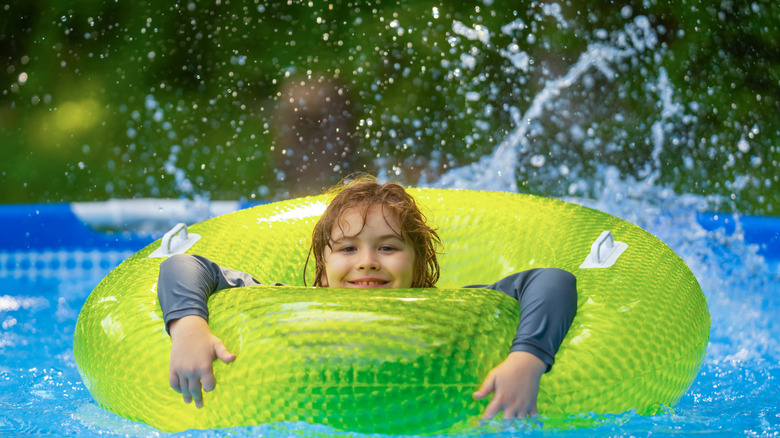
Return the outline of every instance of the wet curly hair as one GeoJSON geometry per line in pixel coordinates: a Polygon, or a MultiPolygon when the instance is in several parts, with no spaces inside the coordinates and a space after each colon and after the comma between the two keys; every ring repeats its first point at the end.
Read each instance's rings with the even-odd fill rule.
{"type": "Polygon", "coordinates": [[[400,185],[396,183],[379,184],[374,176],[361,174],[347,177],[343,181],[326,192],[326,196],[333,198],[316,224],[312,233],[312,240],[304,269],[304,284],[306,284],[306,272],[309,261],[313,253],[315,262],[315,275],[314,286],[321,286],[325,270],[324,254],[326,246],[332,248],[331,234],[334,226],[341,226],[339,219],[348,209],[361,208],[364,227],[368,210],[374,205],[381,205],[385,219],[391,215],[395,215],[402,230],[395,230],[401,238],[410,244],[415,254],[413,270],[412,288],[434,287],[439,278],[440,272],[437,254],[441,253],[442,243],[436,231],[427,225],[427,219],[421,211],[413,197],[400,185]]]}

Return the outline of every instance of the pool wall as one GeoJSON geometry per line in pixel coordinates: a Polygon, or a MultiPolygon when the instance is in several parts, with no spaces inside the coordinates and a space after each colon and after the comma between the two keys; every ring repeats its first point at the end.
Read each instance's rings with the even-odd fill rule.
{"type": "Polygon", "coordinates": [[[62,279],[88,271],[103,272],[114,267],[137,251],[160,237],[177,222],[194,223],[215,216],[251,206],[258,203],[224,202],[196,203],[185,200],[138,199],[85,203],[19,204],[0,205],[0,278],[30,279],[55,278],[62,279]]]}
{"type": "MultiPolygon", "coordinates": [[[[257,202],[221,201],[201,203],[186,200],[140,199],[85,203],[27,204],[0,205],[0,277],[45,277],[60,275],[72,268],[88,269],[93,266],[104,268],[115,266],[125,258],[157,239],[179,221],[191,224],[222,214],[257,205],[257,202]]],[[[697,222],[707,231],[721,230],[727,235],[742,232],[745,243],[758,245],[758,253],[772,263],[780,263],[780,217],[766,216],[749,216],[706,212],[697,214],[697,222]]]]}

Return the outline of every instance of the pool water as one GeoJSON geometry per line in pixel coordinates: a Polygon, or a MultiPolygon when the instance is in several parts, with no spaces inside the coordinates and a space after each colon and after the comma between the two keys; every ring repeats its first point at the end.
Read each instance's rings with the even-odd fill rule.
{"type": "MultiPolygon", "coordinates": [[[[780,329],[776,317],[780,308],[780,255],[776,247],[780,234],[777,218],[717,218],[705,212],[706,203],[699,198],[677,195],[651,185],[638,196],[625,198],[625,190],[611,192],[606,188],[597,200],[569,199],[576,202],[595,207],[638,224],[663,240],[680,254],[696,275],[708,300],[713,321],[705,364],[693,385],[676,407],[661,415],[643,417],[630,412],[617,415],[585,416],[595,427],[546,429],[543,420],[486,423],[467,435],[504,437],[520,433],[535,436],[639,436],[680,434],[734,436],[777,436],[780,432],[780,329]],[[751,220],[769,224],[762,241],[746,237],[755,232],[751,220]]],[[[107,236],[115,245],[93,244],[93,248],[45,248],[19,249],[4,241],[0,249],[0,435],[101,436],[152,436],[169,435],[151,427],[115,416],[98,407],[79,378],[72,352],[73,334],[78,312],[90,292],[112,268],[156,236],[136,236],[118,233],[107,236]]],[[[225,430],[180,432],[171,436],[362,436],[306,423],[283,423],[225,430]]]]}

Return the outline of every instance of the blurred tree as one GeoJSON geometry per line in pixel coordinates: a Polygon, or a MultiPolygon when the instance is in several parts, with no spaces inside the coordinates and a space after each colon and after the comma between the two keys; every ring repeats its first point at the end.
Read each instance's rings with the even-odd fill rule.
{"type": "Polygon", "coordinates": [[[712,0],[562,1],[393,1],[269,2],[226,0],[206,3],[195,0],[170,4],[95,0],[47,2],[8,0],[0,3],[0,54],[5,61],[0,73],[1,202],[76,201],[146,196],[226,198],[265,198],[312,193],[347,169],[376,169],[415,185],[421,176],[429,182],[448,169],[480,159],[528,121],[517,119],[575,67],[585,54],[618,49],[634,53],[593,67],[556,92],[526,128],[523,153],[518,164],[521,190],[552,196],[588,193],[600,168],[615,165],[628,177],[654,177],[678,191],[722,196],[742,211],[775,214],[780,206],[778,101],[780,82],[780,4],[771,0],[744,2],[712,0]],[[309,93],[328,97],[333,89],[348,97],[329,110],[313,104],[309,93]],[[337,153],[320,158],[316,143],[335,146],[337,153]],[[294,157],[310,156],[311,162],[290,160],[294,157]],[[647,22],[646,30],[631,23],[647,22]]]}

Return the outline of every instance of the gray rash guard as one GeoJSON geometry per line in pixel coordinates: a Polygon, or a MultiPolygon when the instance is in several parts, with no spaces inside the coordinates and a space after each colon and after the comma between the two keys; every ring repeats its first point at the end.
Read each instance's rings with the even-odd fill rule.
{"type": "MultiPolygon", "coordinates": [[[[497,282],[487,285],[471,285],[466,288],[485,288],[500,291],[516,299],[521,307],[520,323],[510,351],[524,351],[535,355],[545,363],[548,371],[553,365],[555,355],[567,332],[576,313],[577,305],[576,280],[572,274],[564,270],[549,268],[545,269],[534,269],[513,274],[497,282]]],[[[226,288],[263,285],[248,273],[221,267],[205,257],[194,255],[174,255],[161,264],[157,290],[167,330],[171,321],[190,315],[197,315],[208,321],[207,299],[211,293],[226,288]]],[[[272,286],[284,286],[280,282],[272,286]]]]}

